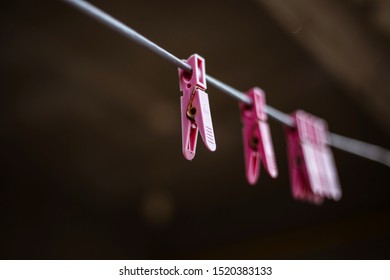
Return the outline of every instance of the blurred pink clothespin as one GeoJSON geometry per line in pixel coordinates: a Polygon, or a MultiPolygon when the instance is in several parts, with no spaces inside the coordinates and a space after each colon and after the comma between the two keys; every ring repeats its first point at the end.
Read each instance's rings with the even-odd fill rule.
{"type": "Polygon", "coordinates": [[[278,171],[269,126],[267,120],[267,115],[265,111],[265,96],[263,92],[260,88],[254,87],[247,92],[247,96],[252,100],[252,104],[250,105],[240,102],[241,118],[243,125],[243,137],[244,151],[246,170],[246,176],[248,181],[252,186],[256,183],[259,177],[260,169],[260,162],[262,161],[269,175],[274,178],[278,176],[278,171]]]}
{"type": "Polygon", "coordinates": [[[295,122],[295,127],[287,127],[288,156],[290,171],[290,177],[292,193],[295,199],[303,200],[317,204],[321,204],[325,198],[330,198],[336,200],[341,199],[341,192],[332,152],[327,144],[327,126],[325,121],[303,111],[297,111],[292,116],[295,122]]]}
{"type": "Polygon", "coordinates": [[[333,154],[328,144],[328,127],[326,121],[322,119],[313,117],[315,120],[313,137],[315,154],[320,173],[321,187],[318,191],[319,195],[335,200],[339,200],[341,198],[342,194],[338,176],[334,159],[333,154]]]}
{"type": "Polygon", "coordinates": [[[207,87],[206,83],[205,60],[197,54],[192,54],[186,62],[192,67],[192,73],[189,73],[179,68],[179,74],[180,90],[184,93],[181,97],[181,112],[182,134],[182,148],[184,157],[188,160],[192,160],[195,156],[198,133],[198,129],[207,148],[211,151],[216,151],[216,144],[212,122],[209,101],[207,93],[205,91],[207,87]]]}

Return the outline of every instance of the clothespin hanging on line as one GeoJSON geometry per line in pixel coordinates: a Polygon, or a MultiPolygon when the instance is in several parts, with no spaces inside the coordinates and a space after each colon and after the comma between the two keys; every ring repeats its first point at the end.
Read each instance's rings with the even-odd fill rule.
{"type": "Polygon", "coordinates": [[[274,178],[278,176],[278,171],[269,126],[267,120],[267,115],[265,111],[265,93],[259,88],[256,87],[251,89],[247,92],[247,96],[252,100],[252,104],[250,105],[240,102],[241,118],[243,125],[243,138],[244,152],[246,171],[246,175],[248,182],[252,185],[256,184],[260,173],[260,162],[262,161],[269,175],[274,178]]]}
{"type": "Polygon", "coordinates": [[[216,151],[216,144],[212,122],[209,101],[207,93],[205,91],[207,87],[206,84],[205,60],[197,54],[192,54],[186,62],[192,67],[192,74],[185,71],[179,68],[179,76],[180,90],[184,93],[181,97],[181,112],[182,134],[182,148],[184,157],[188,160],[192,160],[195,156],[198,133],[198,129],[206,146],[211,151],[216,151]]]}
{"type": "Polygon", "coordinates": [[[327,135],[328,133],[326,121],[302,111],[298,111],[291,115],[295,122],[295,127],[288,127],[286,130],[287,134],[288,156],[290,171],[291,190],[294,198],[300,200],[304,200],[316,204],[320,204],[327,198],[335,200],[339,200],[342,195],[334,160],[332,152],[327,143],[327,135]]]}

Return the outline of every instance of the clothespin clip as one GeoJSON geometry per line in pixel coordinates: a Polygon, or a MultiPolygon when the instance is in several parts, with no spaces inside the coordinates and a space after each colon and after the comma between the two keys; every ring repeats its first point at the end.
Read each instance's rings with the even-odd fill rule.
{"type": "Polygon", "coordinates": [[[260,172],[260,162],[262,161],[269,175],[274,178],[278,176],[278,171],[269,126],[267,120],[267,115],[265,111],[266,102],[265,101],[265,96],[263,92],[260,88],[254,87],[247,92],[247,96],[252,100],[252,104],[250,105],[240,102],[241,118],[243,125],[243,135],[244,153],[246,169],[246,176],[249,183],[253,185],[257,182],[260,172]]]}
{"type": "Polygon", "coordinates": [[[287,127],[288,154],[290,169],[290,177],[292,193],[294,198],[311,202],[315,204],[321,204],[325,198],[330,198],[336,200],[341,199],[341,193],[332,153],[327,144],[327,126],[325,121],[309,114],[303,111],[297,111],[292,116],[294,119],[295,127],[287,127]]]}
{"type": "Polygon", "coordinates": [[[337,172],[335,163],[332,151],[328,145],[328,127],[326,121],[321,119],[317,118],[314,125],[314,139],[317,163],[320,171],[321,189],[319,190],[319,194],[326,197],[334,200],[338,200],[341,198],[342,194],[337,172]]]}
{"type": "Polygon", "coordinates": [[[184,157],[188,160],[192,160],[195,156],[198,133],[198,129],[207,148],[211,151],[216,151],[216,144],[212,122],[209,101],[207,93],[205,91],[207,87],[206,83],[205,60],[197,54],[192,54],[186,62],[192,67],[192,73],[189,73],[179,68],[179,74],[180,90],[184,93],[181,97],[181,111],[182,133],[182,148],[184,157]]]}

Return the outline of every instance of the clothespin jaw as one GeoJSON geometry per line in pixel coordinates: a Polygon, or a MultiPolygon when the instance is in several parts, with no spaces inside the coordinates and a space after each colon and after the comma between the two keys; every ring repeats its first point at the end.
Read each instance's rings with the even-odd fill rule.
{"type": "Polygon", "coordinates": [[[188,160],[192,160],[195,155],[197,142],[198,132],[199,131],[206,146],[210,151],[216,151],[216,144],[212,122],[209,101],[207,93],[205,91],[207,87],[206,83],[205,60],[197,54],[193,54],[186,62],[192,67],[192,73],[189,73],[179,68],[179,78],[180,90],[184,93],[181,97],[181,111],[182,133],[182,148],[184,157],[188,160]]]}
{"type": "Polygon", "coordinates": [[[269,126],[267,120],[267,115],[265,111],[265,93],[259,88],[256,87],[251,89],[247,92],[247,95],[251,100],[253,104],[249,105],[240,102],[241,118],[243,125],[243,132],[244,154],[246,170],[246,175],[248,182],[252,185],[256,184],[260,173],[260,162],[262,161],[269,175],[274,178],[278,176],[278,171],[269,126]]]}
{"type": "Polygon", "coordinates": [[[337,200],[341,197],[341,193],[338,181],[332,154],[327,144],[327,131],[325,121],[309,114],[303,111],[297,111],[292,116],[296,126],[287,128],[288,155],[290,171],[290,177],[292,194],[295,199],[307,201],[316,204],[321,204],[325,198],[330,198],[337,200]]]}

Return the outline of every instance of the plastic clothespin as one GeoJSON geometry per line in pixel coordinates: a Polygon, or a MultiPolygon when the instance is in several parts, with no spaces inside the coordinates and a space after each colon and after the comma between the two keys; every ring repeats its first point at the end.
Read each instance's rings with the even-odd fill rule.
{"type": "Polygon", "coordinates": [[[184,93],[181,97],[181,111],[182,133],[182,148],[184,157],[188,160],[192,160],[195,156],[198,133],[198,129],[206,146],[211,151],[216,151],[216,144],[212,122],[209,101],[207,93],[205,91],[207,87],[206,83],[205,60],[197,54],[192,54],[186,62],[192,67],[192,73],[189,73],[179,68],[179,74],[180,90],[184,93]]]}
{"type": "Polygon", "coordinates": [[[278,176],[278,171],[269,126],[267,120],[267,115],[265,111],[265,95],[260,88],[254,87],[247,92],[247,96],[252,100],[252,104],[248,105],[244,103],[240,103],[241,114],[241,118],[243,125],[243,137],[244,151],[246,170],[246,176],[249,183],[253,185],[257,182],[260,172],[260,162],[262,161],[269,175],[274,178],[278,176]]]}
{"type": "Polygon", "coordinates": [[[311,143],[309,128],[310,122],[308,114],[302,111],[297,111],[292,116],[295,122],[295,127],[287,127],[287,132],[288,154],[290,173],[291,188],[293,196],[295,199],[307,201],[317,204],[321,204],[323,201],[323,197],[315,193],[315,191],[319,185],[319,179],[316,160],[315,159],[311,143]]]}
{"type": "Polygon", "coordinates": [[[290,168],[290,178],[293,197],[296,199],[308,201],[317,204],[321,204],[325,198],[330,198],[337,200],[341,198],[341,193],[332,153],[327,144],[327,127],[325,121],[309,114],[303,111],[297,111],[292,116],[295,122],[295,127],[287,128],[288,155],[290,168]]]}
{"type": "Polygon", "coordinates": [[[328,141],[327,137],[328,133],[328,127],[326,121],[316,118],[314,126],[314,139],[317,163],[319,167],[320,173],[321,187],[319,194],[326,197],[334,200],[338,200],[341,198],[342,194],[339,181],[333,154],[331,150],[328,145],[328,141]]]}

